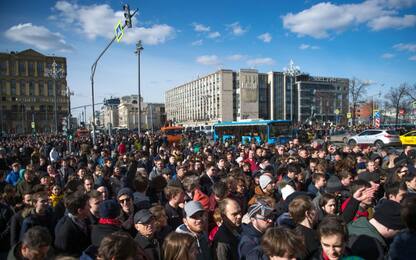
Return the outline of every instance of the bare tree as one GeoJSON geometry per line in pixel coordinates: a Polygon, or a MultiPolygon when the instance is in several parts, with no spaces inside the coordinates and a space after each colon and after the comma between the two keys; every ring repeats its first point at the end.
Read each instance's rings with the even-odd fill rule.
{"type": "Polygon", "coordinates": [[[416,101],[416,84],[412,85],[414,86],[408,87],[407,95],[410,99],[412,101],[416,101]]]}
{"type": "Polygon", "coordinates": [[[394,109],[395,113],[395,125],[399,124],[398,123],[399,113],[401,108],[407,107],[409,103],[409,98],[410,90],[408,85],[406,84],[402,84],[398,87],[394,88],[390,88],[389,92],[385,95],[386,103],[387,107],[390,108],[394,109]]]}
{"type": "Polygon", "coordinates": [[[356,113],[359,102],[361,102],[365,94],[366,94],[367,88],[371,83],[368,81],[363,81],[356,78],[352,78],[349,83],[349,92],[352,108],[352,124],[355,125],[356,121],[356,113]]]}

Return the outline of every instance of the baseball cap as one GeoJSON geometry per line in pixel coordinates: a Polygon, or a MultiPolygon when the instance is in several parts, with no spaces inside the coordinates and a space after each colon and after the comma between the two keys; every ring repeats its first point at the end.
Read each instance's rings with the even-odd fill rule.
{"type": "Polygon", "coordinates": [[[147,223],[150,219],[154,217],[152,213],[147,209],[143,209],[134,214],[134,223],[137,224],[142,224],[147,223]]]}
{"type": "Polygon", "coordinates": [[[185,210],[186,217],[191,217],[197,213],[203,211],[204,211],[204,209],[201,204],[200,202],[196,201],[191,201],[187,203],[186,203],[184,207],[184,212],[185,210]]]}

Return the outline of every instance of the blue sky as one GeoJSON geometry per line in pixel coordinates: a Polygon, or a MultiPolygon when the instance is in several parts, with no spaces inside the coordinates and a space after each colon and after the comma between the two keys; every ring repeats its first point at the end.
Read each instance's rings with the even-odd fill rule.
{"type": "Polygon", "coordinates": [[[392,0],[342,1],[324,2],[312,0],[302,1],[277,0],[273,1],[232,1],[228,0],[194,1],[157,0],[147,1],[22,1],[16,0],[0,2],[0,47],[0,51],[19,51],[32,48],[43,53],[67,57],[68,69],[68,84],[75,93],[72,102],[74,106],[89,104],[91,99],[89,75],[92,63],[113,35],[114,26],[122,16],[122,3],[128,3],[132,9],[139,8],[139,15],[134,18],[132,29],[127,29],[121,43],[114,43],[98,65],[95,78],[96,84],[96,102],[101,101],[105,98],[137,93],[137,57],[134,53],[136,41],[142,39],[144,48],[141,57],[142,95],[147,102],[163,102],[165,90],[221,68],[237,70],[241,68],[255,68],[262,72],[281,71],[292,58],[301,70],[312,75],[357,78],[373,82],[369,89],[368,94],[385,93],[389,87],[405,83],[416,84],[416,0],[392,0]]]}

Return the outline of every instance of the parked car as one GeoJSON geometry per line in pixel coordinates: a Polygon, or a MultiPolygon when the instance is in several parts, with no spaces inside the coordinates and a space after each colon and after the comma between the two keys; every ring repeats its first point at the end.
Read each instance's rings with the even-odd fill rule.
{"type": "Polygon", "coordinates": [[[350,132],[346,130],[338,130],[334,132],[330,135],[330,140],[333,142],[342,143],[347,144],[348,140],[353,134],[350,132]]]}
{"type": "Polygon", "coordinates": [[[402,135],[400,135],[400,140],[403,146],[404,145],[416,145],[416,131],[411,131],[402,135]]]}
{"type": "Polygon", "coordinates": [[[348,139],[348,144],[350,145],[361,144],[373,144],[378,147],[380,148],[386,145],[392,146],[401,145],[400,137],[398,132],[395,130],[372,129],[371,129],[368,129],[356,135],[352,136],[348,139]]]}

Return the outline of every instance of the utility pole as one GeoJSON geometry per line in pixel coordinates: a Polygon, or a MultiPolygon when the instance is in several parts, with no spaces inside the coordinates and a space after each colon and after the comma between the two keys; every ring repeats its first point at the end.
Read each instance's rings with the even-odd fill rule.
{"type": "MultiPolygon", "coordinates": [[[[95,105],[94,96],[94,78],[97,65],[99,61],[104,54],[109,48],[116,39],[118,35],[114,35],[114,36],[104,49],[99,55],[91,67],[91,77],[90,75],[91,83],[91,90],[92,98],[91,96],[92,106],[92,120],[93,118],[92,127],[93,131],[92,138],[93,144],[94,146],[96,141],[95,124],[95,108],[94,103],[95,105]]],[[[135,10],[133,14],[130,14],[129,4],[125,4],[124,6],[123,4],[124,15],[126,19],[124,24],[121,30],[124,30],[125,27],[131,28],[132,26],[132,22],[131,18],[136,14],[137,10],[138,9],[135,10]]]]}
{"type": "Polygon", "coordinates": [[[141,128],[141,85],[140,66],[140,55],[142,50],[144,49],[140,40],[139,40],[137,44],[136,45],[136,50],[135,52],[138,56],[138,133],[140,136],[141,128]]]}

